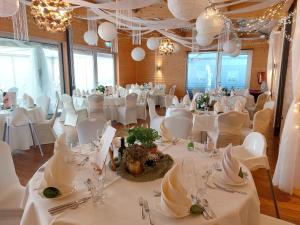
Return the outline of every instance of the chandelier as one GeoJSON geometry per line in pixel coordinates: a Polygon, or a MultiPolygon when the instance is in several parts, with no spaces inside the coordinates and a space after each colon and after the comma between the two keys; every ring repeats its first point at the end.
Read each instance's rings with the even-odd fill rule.
{"type": "Polygon", "coordinates": [[[166,38],[162,39],[161,39],[159,47],[159,54],[162,55],[168,55],[174,53],[175,49],[175,45],[174,44],[170,39],[166,38]]]}
{"type": "Polygon", "coordinates": [[[32,0],[31,11],[31,13],[35,22],[41,30],[42,29],[52,32],[64,32],[66,29],[71,23],[72,16],[69,3],[66,2],[62,0],[32,0]]]}

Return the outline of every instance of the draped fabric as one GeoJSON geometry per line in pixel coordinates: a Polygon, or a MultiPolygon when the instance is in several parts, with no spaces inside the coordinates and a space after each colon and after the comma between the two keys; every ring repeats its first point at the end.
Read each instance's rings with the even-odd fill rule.
{"type": "Polygon", "coordinates": [[[269,43],[268,61],[267,68],[267,80],[268,90],[272,92],[273,81],[275,77],[277,77],[279,74],[281,58],[281,53],[283,38],[282,39],[283,35],[282,32],[278,31],[276,31],[271,33],[269,43]]]}
{"type": "Polygon", "coordinates": [[[273,179],[273,183],[279,187],[279,189],[292,195],[294,188],[300,188],[300,121],[300,4],[297,4],[297,12],[296,25],[292,45],[292,76],[293,100],[290,107],[286,117],[284,127],[282,132],[280,145],[279,148],[279,154],[274,176],[273,179]]]}

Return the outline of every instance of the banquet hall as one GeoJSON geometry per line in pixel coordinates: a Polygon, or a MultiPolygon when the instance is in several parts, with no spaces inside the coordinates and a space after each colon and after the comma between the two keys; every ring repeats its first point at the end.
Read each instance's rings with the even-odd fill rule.
{"type": "Polygon", "coordinates": [[[0,225],[163,225],[300,225],[300,4],[294,0],[6,0],[0,0],[0,225]]]}

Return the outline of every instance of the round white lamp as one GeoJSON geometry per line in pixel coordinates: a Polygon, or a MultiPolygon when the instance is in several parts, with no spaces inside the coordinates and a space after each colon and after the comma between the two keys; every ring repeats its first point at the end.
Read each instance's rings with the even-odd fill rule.
{"type": "Polygon", "coordinates": [[[152,37],[148,39],[147,42],[147,46],[150,50],[154,50],[158,49],[158,48],[160,44],[160,40],[157,38],[152,37]]]}
{"type": "Polygon", "coordinates": [[[91,31],[86,31],[84,34],[84,40],[87,44],[92,46],[96,46],[98,42],[98,35],[95,31],[89,30],[91,31]]]}
{"type": "Polygon", "coordinates": [[[224,53],[230,54],[234,52],[238,49],[239,49],[238,46],[238,44],[236,40],[234,39],[226,41],[223,45],[223,49],[224,53]]]}
{"type": "Polygon", "coordinates": [[[105,23],[100,24],[98,28],[98,33],[101,38],[106,41],[110,41],[114,40],[117,36],[117,31],[116,27],[113,23],[107,22],[103,22],[105,23]]]}
{"type": "Polygon", "coordinates": [[[9,17],[15,15],[19,9],[19,0],[0,0],[0,17],[9,17]]]}
{"type": "Polygon", "coordinates": [[[197,43],[201,46],[203,47],[210,46],[208,45],[212,44],[213,40],[214,40],[214,36],[212,34],[208,33],[197,33],[196,38],[197,43]]]}
{"type": "Polygon", "coordinates": [[[210,33],[216,35],[217,35],[223,30],[224,26],[224,22],[223,18],[218,15],[216,11],[212,10],[207,10],[205,11],[199,15],[196,21],[196,28],[198,32],[203,33],[203,32],[210,33]]]}
{"type": "Polygon", "coordinates": [[[168,0],[168,8],[175,18],[188,21],[194,19],[209,6],[207,0],[168,0]]]}
{"type": "Polygon", "coordinates": [[[144,49],[140,47],[137,47],[133,49],[131,53],[131,56],[133,60],[138,61],[142,61],[144,59],[146,54],[144,49]]]}

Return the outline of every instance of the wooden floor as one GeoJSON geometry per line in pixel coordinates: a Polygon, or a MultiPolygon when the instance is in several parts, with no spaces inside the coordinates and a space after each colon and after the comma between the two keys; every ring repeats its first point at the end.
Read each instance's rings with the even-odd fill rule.
{"type": "MultiPolygon", "coordinates": [[[[53,153],[53,145],[44,145],[43,147],[45,154],[43,159],[40,154],[38,148],[32,148],[27,151],[18,151],[14,152],[13,157],[17,173],[20,179],[21,184],[25,185],[37,169],[51,157],[53,153]]],[[[276,188],[276,195],[279,205],[280,214],[282,219],[300,225],[300,194],[291,196],[280,191],[276,188]]],[[[275,213],[267,175],[266,170],[260,170],[253,172],[253,175],[261,204],[261,213],[276,217],[275,213]]],[[[279,140],[273,137],[268,137],[268,155],[270,162],[272,173],[273,173],[277,161],[279,140]]],[[[77,142],[77,135],[74,128],[64,126],[57,120],[55,124],[55,130],[58,135],[64,132],[67,134],[67,140],[74,143],[77,142]]],[[[116,123],[112,124],[117,130],[117,135],[122,137],[128,128],[116,123]]],[[[139,121],[139,124],[146,123],[148,122],[139,121]]]]}

